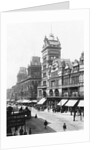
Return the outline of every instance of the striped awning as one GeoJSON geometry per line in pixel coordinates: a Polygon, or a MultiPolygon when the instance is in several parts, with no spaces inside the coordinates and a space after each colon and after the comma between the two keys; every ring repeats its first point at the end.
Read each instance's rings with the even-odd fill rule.
{"type": "Polygon", "coordinates": [[[66,99],[62,99],[57,105],[59,106],[63,106],[68,100],[66,99]]]}
{"type": "Polygon", "coordinates": [[[78,100],[70,100],[64,105],[66,106],[73,107],[76,103],[78,100]]]}
{"type": "Polygon", "coordinates": [[[39,105],[44,103],[46,100],[46,98],[42,98],[37,104],[39,105]]]}
{"type": "Polygon", "coordinates": [[[78,105],[78,107],[84,107],[84,100],[81,100],[78,105]]]}

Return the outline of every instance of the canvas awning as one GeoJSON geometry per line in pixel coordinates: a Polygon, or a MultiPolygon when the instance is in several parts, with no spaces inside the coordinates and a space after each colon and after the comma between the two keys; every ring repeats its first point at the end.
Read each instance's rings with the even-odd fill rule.
{"type": "Polygon", "coordinates": [[[26,99],[22,100],[22,103],[31,103],[31,101],[26,99]]]}
{"type": "Polygon", "coordinates": [[[63,106],[68,100],[66,99],[62,99],[57,105],[59,106],[63,106]]]}
{"type": "Polygon", "coordinates": [[[37,100],[31,100],[31,103],[37,103],[37,100]]]}
{"type": "Polygon", "coordinates": [[[37,103],[39,105],[44,103],[46,100],[47,99],[43,98],[37,103]]]}
{"type": "Polygon", "coordinates": [[[72,107],[76,104],[77,100],[70,100],[64,105],[67,106],[72,107]]]}
{"type": "Polygon", "coordinates": [[[84,107],[84,100],[81,100],[78,105],[78,107],[84,107]]]}
{"type": "Polygon", "coordinates": [[[17,103],[22,103],[22,98],[21,100],[17,100],[17,103]]]}

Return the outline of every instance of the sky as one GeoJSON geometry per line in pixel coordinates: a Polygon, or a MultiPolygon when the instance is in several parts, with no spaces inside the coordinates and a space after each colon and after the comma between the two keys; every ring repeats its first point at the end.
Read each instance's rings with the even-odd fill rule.
{"type": "Polygon", "coordinates": [[[17,80],[17,75],[20,67],[25,67],[27,68],[30,63],[32,56],[38,56],[42,58],[42,54],[41,52],[44,42],[44,38],[46,34],[47,38],[49,36],[51,32],[55,35],[54,36],[58,37],[60,41],[62,49],[61,50],[61,58],[68,59],[69,59],[72,61],[73,61],[80,58],[81,54],[84,50],[84,23],[80,20],[74,20],[76,21],[57,22],[49,22],[21,23],[12,23],[8,24],[7,29],[7,88],[11,88],[12,86],[16,84],[17,80]]]}

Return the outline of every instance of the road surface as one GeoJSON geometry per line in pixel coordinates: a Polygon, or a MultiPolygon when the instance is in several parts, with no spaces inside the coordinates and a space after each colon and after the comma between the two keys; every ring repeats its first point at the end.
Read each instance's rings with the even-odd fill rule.
{"type": "Polygon", "coordinates": [[[75,121],[73,121],[73,114],[72,116],[68,113],[63,113],[57,112],[57,113],[45,111],[39,111],[34,108],[30,108],[31,110],[31,112],[32,118],[26,122],[27,129],[31,128],[32,129],[32,133],[34,134],[37,133],[41,133],[56,132],[62,132],[63,130],[63,132],[68,131],[80,130],[84,129],[84,120],[83,116],[81,121],[80,119],[80,116],[76,116],[75,121]],[[46,130],[44,127],[44,120],[47,120],[48,122],[48,126],[46,130]],[[63,128],[63,124],[66,123],[67,127],[68,128],[64,131],[63,128]],[[37,118],[34,118],[35,114],[37,114],[37,118]]]}

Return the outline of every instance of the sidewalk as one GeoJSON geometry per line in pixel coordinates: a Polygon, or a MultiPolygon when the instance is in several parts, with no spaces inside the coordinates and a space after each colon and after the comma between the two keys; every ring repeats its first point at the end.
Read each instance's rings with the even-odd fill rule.
{"type": "MultiPolygon", "coordinates": [[[[73,114],[72,116],[68,113],[64,113],[58,112],[54,113],[54,112],[43,111],[39,111],[34,108],[29,108],[31,111],[32,118],[26,121],[26,123],[24,127],[23,126],[24,131],[26,127],[27,134],[29,134],[29,129],[31,128],[32,133],[30,134],[48,133],[59,132],[72,131],[80,130],[84,129],[84,116],[81,121],[80,118],[80,116],[76,116],[75,121],[73,121],[73,114]],[[48,125],[46,129],[44,127],[44,121],[46,120],[48,121],[48,125]],[[66,124],[67,128],[65,131],[63,130],[63,126],[64,122],[66,124]],[[37,118],[35,118],[35,116],[37,113],[37,118]]],[[[19,131],[21,127],[20,127],[17,132],[17,135],[19,135],[19,131]]]]}
{"type": "Polygon", "coordinates": [[[48,111],[38,111],[34,108],[32,108],[31,110],[31,114],[33,117],[36,113],[39,119],[40,118],[45,119],[49,122],[51,123],[48,125],[48,126],[55,130],[57,132],[62,132],[63,130],[62,125],[63,127],[63,123],[66,123],[67,127],[67,131],[78,130],[83,129],[84,127],[84,118],[83,116],[81,121],[80,118],[80,116],[76,116],[75,121],[73,121],[73,114],[72,117],[69,113],[65,113],[57,112],[56,113],[48,111]]]}
{"type": "Polygon", "coordinates": [[[41,118],[36,118],[32,117],[30,120],[26,121],[26,127],[28,131],[30,127],[32,130],[32,134],[44,133],[57,132],[50,127],[49,126],[50,122],[48,122],[48,125],[46,129],[45,129],[44,125],[44,121],[46,121],[41,118]]]}

